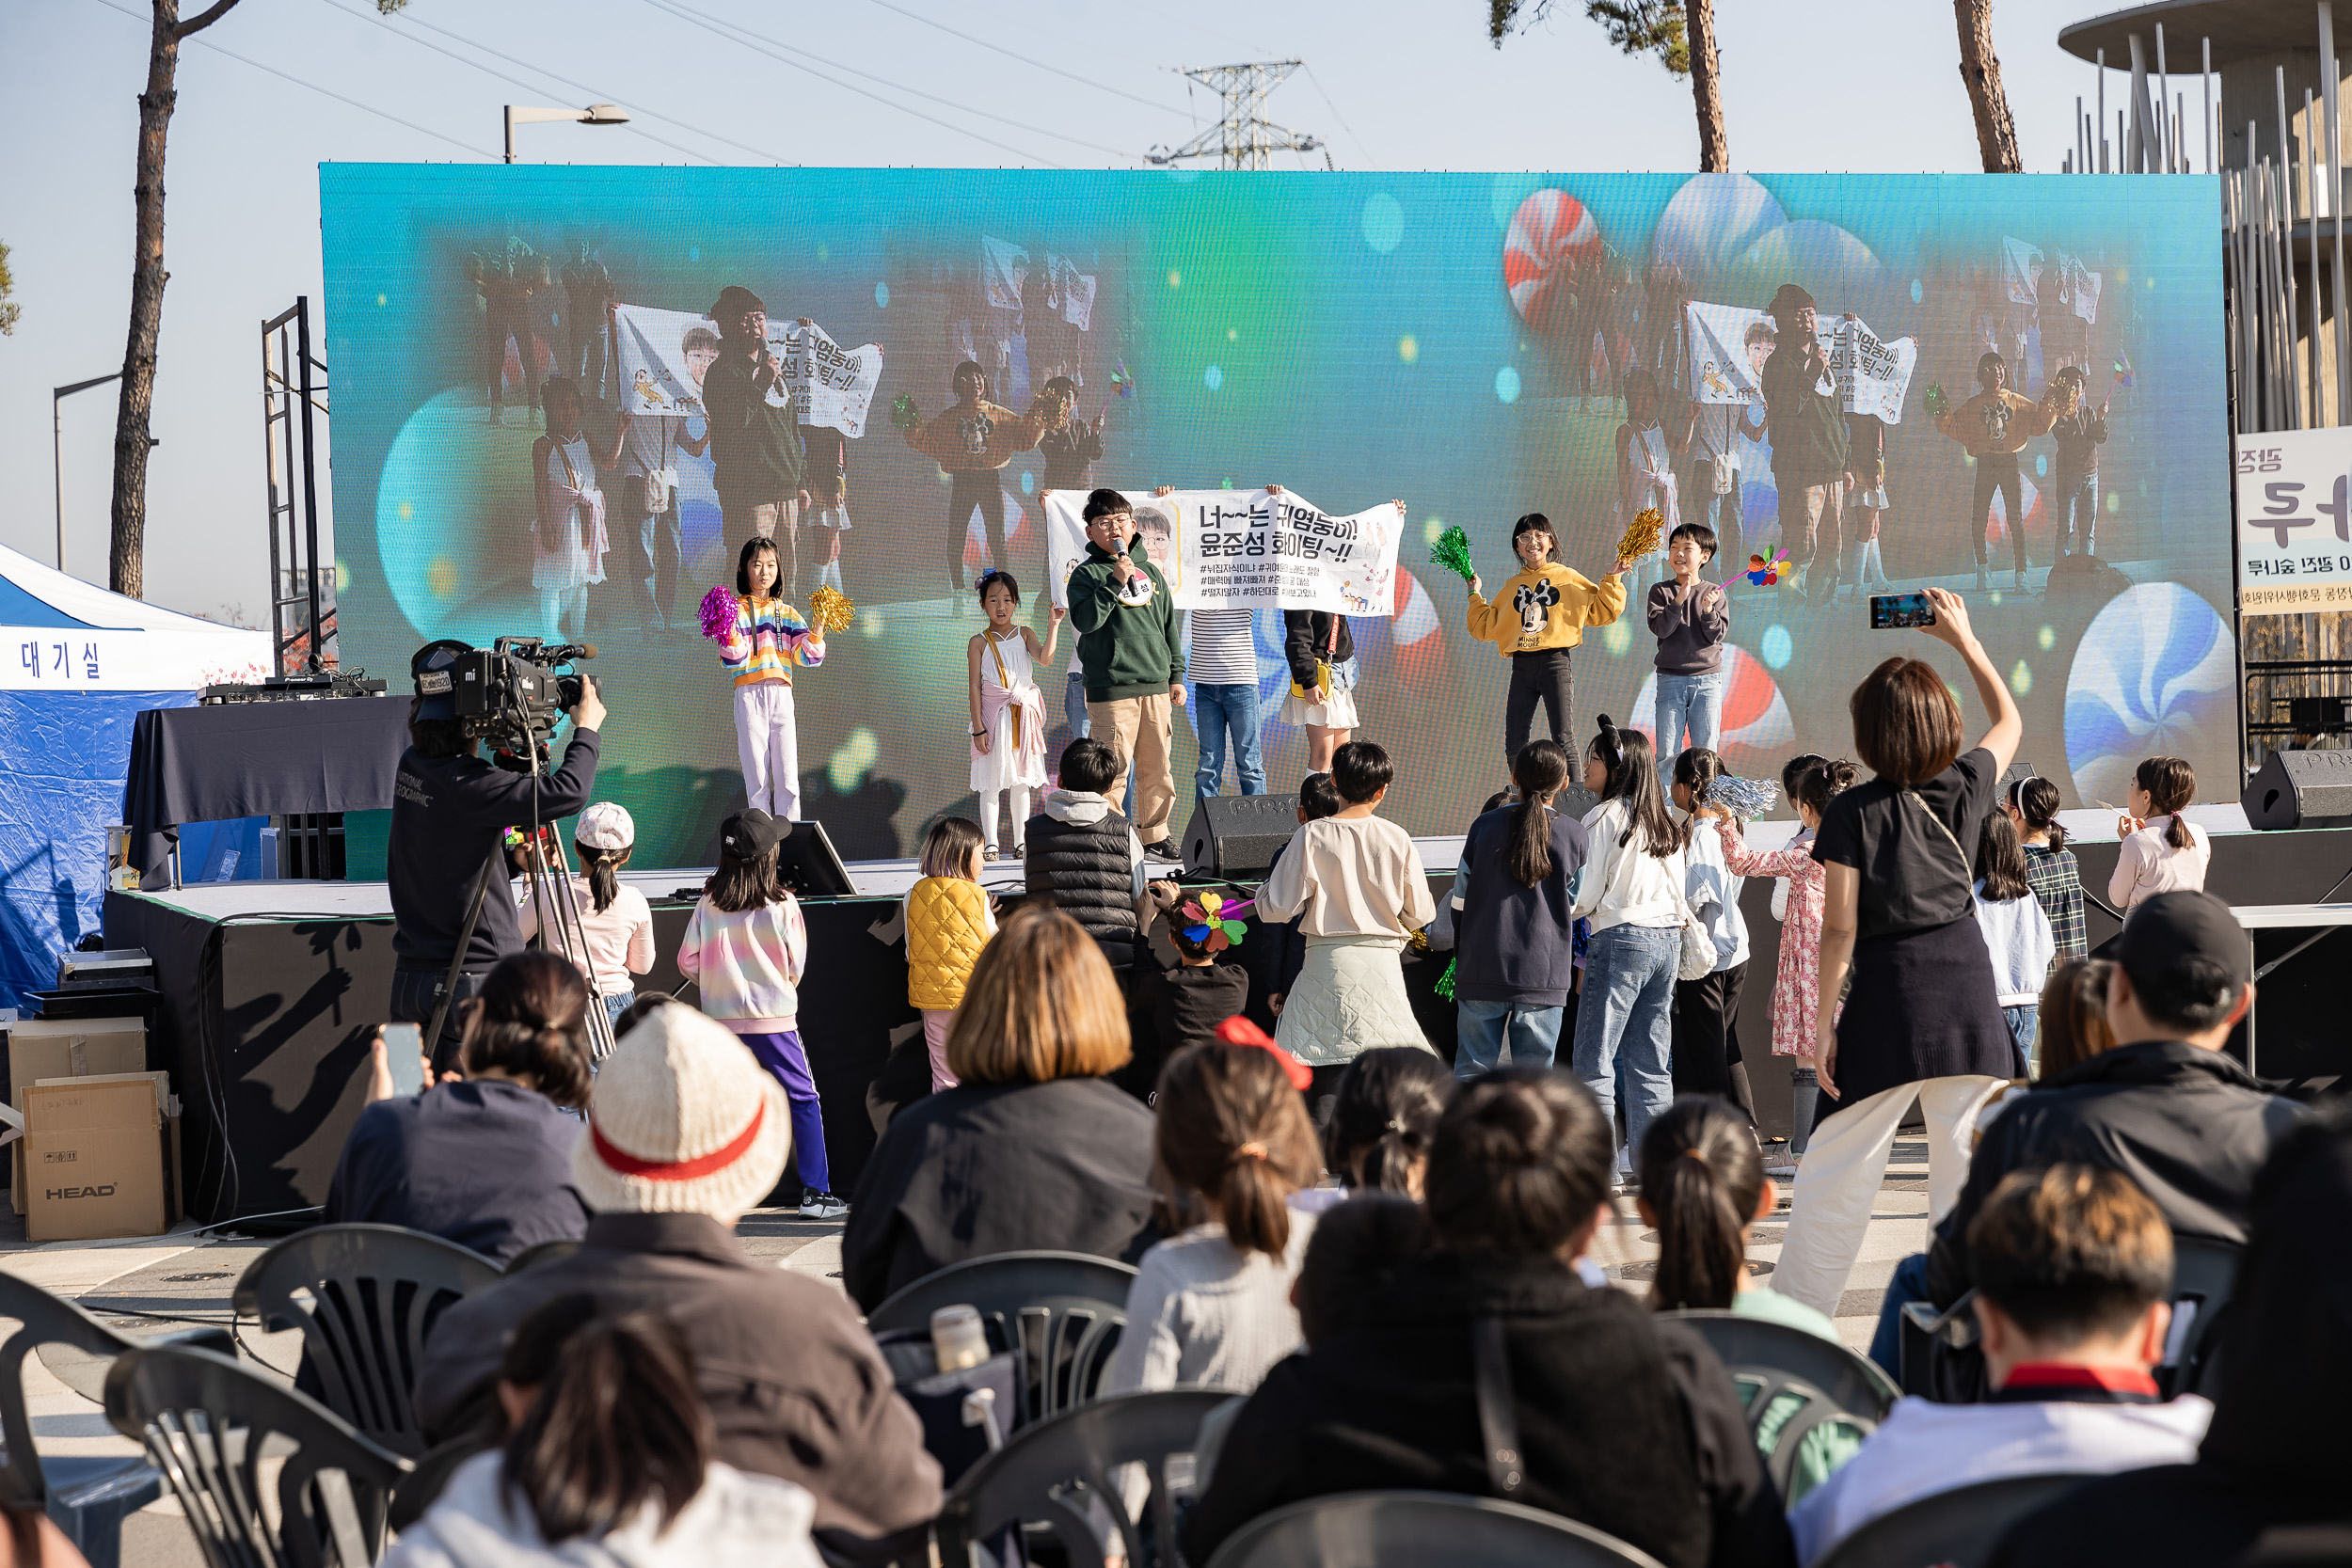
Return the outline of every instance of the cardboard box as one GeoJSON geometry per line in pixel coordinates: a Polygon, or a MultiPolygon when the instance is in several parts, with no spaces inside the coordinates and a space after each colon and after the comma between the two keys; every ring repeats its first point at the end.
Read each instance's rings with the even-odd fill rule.
{"type": "Polygon", "coordinates": [[[73,1077],[36,1083],[24,1089],[27,1238],[35,1242],[159,1236],[178,1221],[175,1145],[177,1127],[166,1072],[142,1072],[73,1077]]]}
{"type": "MultiPolygon", "coordinates": [[[[26,1108],[25,1088],[39,1082],[82,1076],[144,1072],[148,1066],[145,1023],[140,1018],[102,1019],[24,1020],[12,1025],[8,1034],[10,1103],[20,1114],[26,1108]]],[[[11,1207],[18,1214],[26,1212],[27,1173],[20,1139],[11,1158],[11,1207]]]]}

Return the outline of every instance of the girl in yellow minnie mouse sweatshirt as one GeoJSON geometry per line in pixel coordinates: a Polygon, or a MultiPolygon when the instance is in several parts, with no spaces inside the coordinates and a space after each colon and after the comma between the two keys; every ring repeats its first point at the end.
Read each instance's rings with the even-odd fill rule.
{"type": "Polygon", "coordinates": [[[1550,559],[1558,546],[1550,523],[1542,513],[1522,515],[1514,527],[1513,548],[1524,564],[1491,603],[1482,595],[1483,581],[1473,576],[1469,586],[1468,630],[1480,641],[1491,642],[1513,662],[1506,705],[1506,768],[1529,740],[1535,707],[1541,700],[1555,741],[1573,734],[1571,654],[1588,626],[1607,626],[1619,618],[1627,600],[1623,578],[1629,564],[1620,560],[1598,584],[1550,559]]]}

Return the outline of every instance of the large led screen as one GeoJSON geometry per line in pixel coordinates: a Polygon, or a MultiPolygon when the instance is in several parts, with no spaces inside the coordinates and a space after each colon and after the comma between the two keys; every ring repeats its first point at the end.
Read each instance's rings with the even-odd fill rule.
{"type": "MultiPolygon", "coordinates": [[[[1762,366],[1792,332],[1767,312],[1789,284],[1808,294],[1849,434],[1883,445],[1883,467],[1843,486],[1848,582],[1872,523],[1889,581],[1958,587],[2026,717],[2026,758],[2078,805],[2122,802],[2131,764],[2152,752],[2186,754],[2209,781],[2235,778],[2226,419],[2216,185],[2201,178],[1295,174],[327,165],[322,172],[342,657],[400,684],[421,642],[558,631],[534,575],[536,387],[559,375],[587,391],[585,433],[608,528],[582,612],[612,713],[597,791],[635,814],[639,866],[708,863],[716,823],[743,801],[728,680],[694,623],[695,599],[734,574],[698,412],[665,426],[684,560],[670,605],[651,607],[623,467],[610,455],[623,408],[692,404],[723,289],[751,289],[802,373],[814,444],[844,455],[843,532],[800,531],[798,604],[834,536],[852,620],[796,686],[803,802],[851,859],[909,854],[935,816],[970,809],[966,642],[982,624],[969,590],[1000,542],[1043,629],[1046,449],[984,452],[993,477],[953,479],[900,428],[947,409],[958,366],[979,365],[992,401],[1025,420],[1060,377],[1102,450],[1085,482],[1143,492],[1284,485],[1334,515],[1407,503],[1391,602],[1355,621],[1362,729],[1398,763],[1387,812],[1418,834],[1456,832],[1504,778],[1505,656],[1467,633],[1465,583],[1428,561],[1431,542],[1459,524],[1490,590],[1510,576],[1513,519],[1547,513],[1571,567],[1598,578],[1650,474],[1671,474],[1678,515],[1717,524],[1732,607],[1723,749],[1735,770],[1767,776],[1796,751],[1851,753],[1847,693],[1890,653],[1929,654],[1965,692],[1959,661],[1915,631],[1870,631],[1867,603],[1825,592],[1838,552],[1825,517],[1805,597],[1788,579],[1805,542],[1782,527],[1791,436],[1756,391],[1762,366]],[[2059,382],[2106,434],[2067,461],[2039,425],[2059,382]],[[2018,400],[1960,439],[1988,359],[2018,400]],[[1657,427],[1627,429],[1629,379],[1659,387],[1657,427]]],[[[1575,722],[1650,723],[1654,654],[1637,582],[1625,617],[1588,635],[1574,659],[1575,722]]],[[[1295,786],[1306,737],[1282,722],[1279,610],[1255,613],[1265,756],[1274,789],[1295,786]]],[[[1197,750],[1182,715],[1175,742],[1181,827],[1197,750]]],[[[1057,756],[1068,636],[1044,683],[1057,756]]]]}

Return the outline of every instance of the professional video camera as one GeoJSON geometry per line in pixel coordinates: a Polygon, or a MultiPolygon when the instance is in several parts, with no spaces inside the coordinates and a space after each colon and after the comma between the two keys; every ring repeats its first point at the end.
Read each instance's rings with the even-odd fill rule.
{"type": "Polygon", "coordinates": [[[563,667],[597,657],[594,644],[551,644],[537,637],[500,637],[490,651],[444,642],[453,657],[438,668],[420,668],[416,674],[416,690],[421,697],[450,694],[466,735],[489,740],[493,747],[528,755],[551,736],[563,712],[580,702],[590,676],[564,672],[563,667]]]}

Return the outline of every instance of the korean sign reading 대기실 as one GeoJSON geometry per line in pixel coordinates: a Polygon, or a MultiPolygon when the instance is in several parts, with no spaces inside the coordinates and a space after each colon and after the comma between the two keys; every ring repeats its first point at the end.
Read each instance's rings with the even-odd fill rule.
{"type": "Polygon", "coordinates": [[[2235,441],[2237,583],[2241,613],[2254,615],[2352,609],[2352,427],[2237,436],[2235,441]]]}

